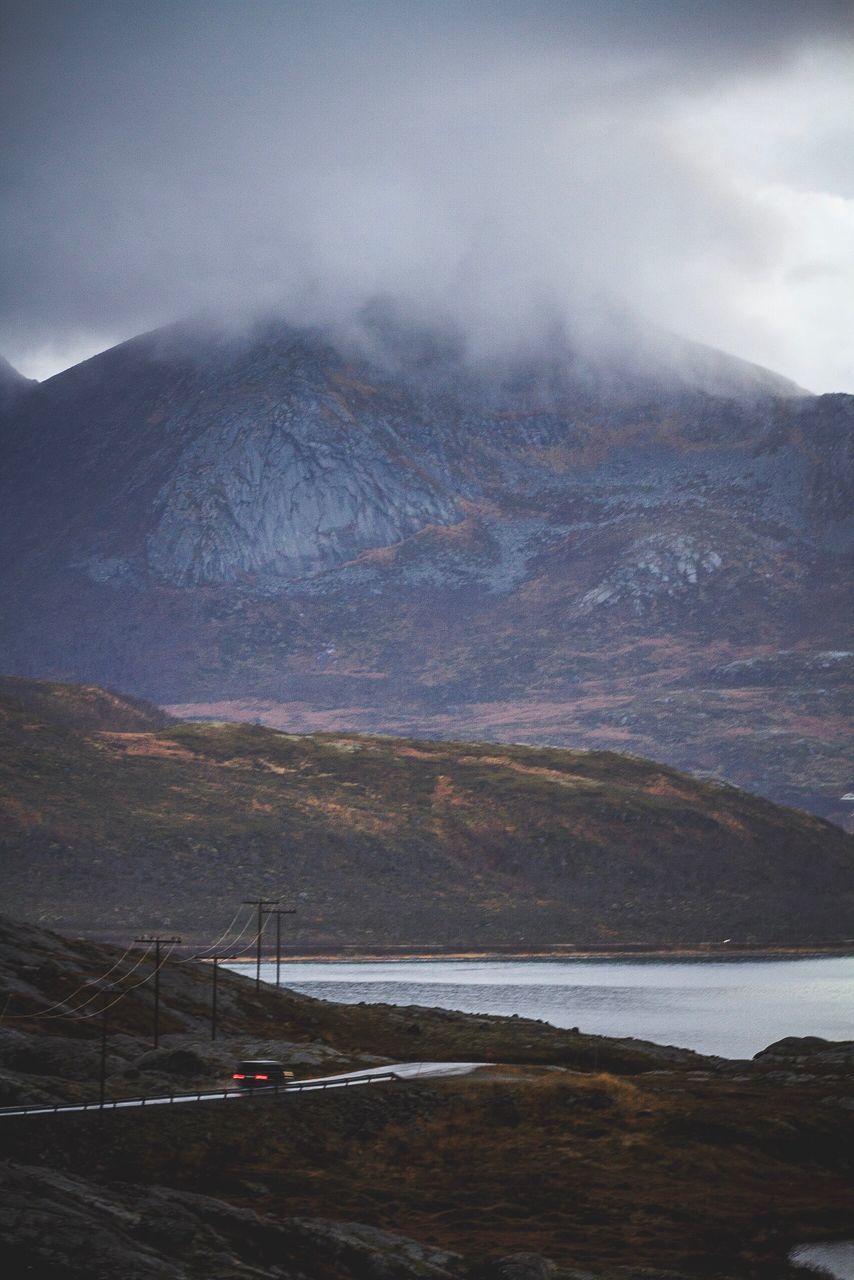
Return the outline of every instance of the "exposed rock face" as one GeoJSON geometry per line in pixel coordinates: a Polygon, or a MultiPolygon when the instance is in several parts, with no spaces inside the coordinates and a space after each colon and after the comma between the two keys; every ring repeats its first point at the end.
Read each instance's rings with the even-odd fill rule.
{"type": "Polygon", "coordinates": [[[818,655],[849,650],[849,567],[854,538],[854,396],[810,396],[775,376],[702,349],[636,345],[615,363],[596,368],[561,347],[499,367],[472,368],[453,341],[414,335],[379,323],[371,355],[277,324],[231,338],[179,326],[125,344],[26,392],[5,416],[4,619],[0,625],[0,666],[20,674],[96,680],[197,712],[265,718],[286,728],[344,727],[618,747],[719,776],[841,821],[850,784],[843,682],[836,671],[830,697],[818,655]],[[762,663],[761,697],[747,679],[753,662],[762,663]]]}
{"type": "Polygon", "coordinates": [[[551,1261],[539,1255],[528,1252],[523,1252],[510,1255],[493,1263],[489,1271],[489,1280],[555,1280],[557,1269],[551,1261]]]}
{"type": "Polygon", "coordinates": [[[156,1186],[102,1185],[42,1168],[7,1164],[0,1166],[0,1227],[3,1235],[5,1263],[11,1276],[48,1275],[69,1280],[174,1280],[226,1280],[265,1280],[451,1280],[462,1275],[459,1257],[397,1234],[360,1224],[320,1219],[272,1219],[206,1196],[156,1186]]]}
{"type": "Polygon", "coordinates": [[[431,522],[446,523],[456,518],[455,503],[428,469],[430,458],[420,459],[400,438],[399,424],[379,420],[367,433],[336,384],[343,379],[334,371],[305,381],[296,378],[273,403],[243,404],[216,417],[207,430],[195,433],[154,502],[160,516],[146,539],[148,567],[156,576],[173,583],[233,582],[249,571],[291,578],[334,566],[365,550],[401,541],[431,522]]]}
{"type": "Polygon", "coordinates": [[[580,608],[594,609],[604,605],[617,605],[629,600],[636,612],[640,613],[663,598],[675,599],[699,586],[702,579],[710,577],[722,569],[724,563],[720,553],[689,536],[653,534],[639,540],[631,545],[622,561],[593,588],[581,598],[580,608]]]}
{"type": "Polygon", "coordinates": [[[764,1068],[804,1071],[810,1074],[851,1074],[854,1070],[854,1041],[831,1042],[819,1037],[786,1037],[755,1054],[754,1062],[764,1068]]]}
{"type": "Polygon", "coordinates": [[[323,1218],[273,1217],[211,1197],[170,1187],[99,1183],[44,1167],[7,1163],[0,1165],[0,1229],[4,1243],[4,1263],[11,1280],[26,1276],[49,1276],[54,1280],[201,1280],[621,1280],[692,1280],[688,1274],[642,1267],[597,1269],[558,1266],[543,1255],[522,1251],[483,1265],[396,1232],[360,1223],[323,1218]]]}

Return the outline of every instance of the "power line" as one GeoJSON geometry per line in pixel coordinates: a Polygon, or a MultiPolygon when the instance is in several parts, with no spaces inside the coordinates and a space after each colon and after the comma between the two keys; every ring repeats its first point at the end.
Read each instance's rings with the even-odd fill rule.
{"type": "Polygon", "coordinates": [[[153,1047],[158,1049],[159,1043],[159,1025],[161,949],[161,945],[170,945],[170,953],[175,945],[179,945],[183,939],[174,937],[166,938],[158,936],[138,937],[134,940],[139,943],[146,943],[155,945],[155,965],[153,976],[155,981],[154,992],[154,1024],[153,1047]]]}
{"type": "Polygon", "coordinates": [[[281,950],[281,917],[284,915],[296,914],[296,908],[274,908],[265,910],[264,914],[268,916],[272,915],[276,917],[276,988],[280,988],[281,950]]]}
{"type": "MultiPolygon", "coordinates": [[[[153,936],[135,938],[134,943],[145,943],[146,947],[132,966],[106,987],[111,990],[137,970],[154,947],[155,963],[153,971],[145,979],[125,989],[113,1001],[90,1013],[80,1013],[103,994],[103,984],[124,962],[134,949],[130,945],[107,971],[95,978],[88,979],[62,999],[36,1011],[20,1014],[7,1014],[12,995],[8,996],[0,1018],[0,1024],[6,1020],[27,1020],[41,1018],[84,1021],[115,1006],[128,994],[154,979],[154,1048],[159,1046],[160,970],[182,939],[153,936]],[[93,987],[99,988],[92,995],[72,1008],[67,1007],[76,996],[93,987]],[[168,946],[170,950],[161,958],[161,946],[168,946]]],[[[267,916],[276,915],[276,987],[280,987],[281,951],[281,916],[296,913],[294,908],[279,908],[280,899],[246,899],[240,904],[256,907],[257,923],[254,941],[256,949],[256,991],[260,989],[260,977],[263,934],[267,916]]],[[[214,1007],[212,1011],[212,1038],[215,1038],[216,969],[221,961],[239,959],[238,954],[210,955],[228,935],[239,918],[240,906],[228,926],[216,940],[200,952],[177,962],[182,964],[207,957],[214,961],[214,1007]]],[[[234,948],[250,929],[253,917],[250,912],[243,927],[229,945],[234,948]]]]}
{"type": "MultiPolygon", "coordinates": [[[[158,970],[154,970],[142,980],[134,984],[118,995],[107,1007],[108,1010],[118,1004],[133,991],[144,986],[155,978],[158,970]]],[[[104,1010],[95,1010],[79,1016],[60,1014],[50,1015],[54,1017],[67,1017],[72,1021],[84,1021],[100,1015],[104,1010]]],[[[173,948],[170,948],[160,963],[160,968],[168,960],[173,948]]]]}
{"type": "Polygon", "coordinates": [[[256,962],[256,978],[255,983],[256,991],[260,991],[260,981],[262,938],[264,926],[264,915],[266,907],[277,907],[280,899],[255,899],[253,900],[244,900],[244,905],[252,905],[258,908],[256,942],[257,947],[256,962]]]}
{"type": "MultiPolygon", "coordinates": [[[[19,1020],[49,1016],[52,1010],[60,1008],[64,1005],[68,1005],[73,998],[87,988],[102,982],[114,972],[131,953],[133,949],[131,945],[125,951],[105,973],[94,979],[88,979],[70,993],[63,999],[34,1012],[25,1014],[13,1015],[8,1015],[10,1019],[19,1020]]],[[[0,1018],[1,1023],[6,1016],[5,1008],[0,1018]]],[[[138,963],[129,972],[138,967],[138,963]]]]}
{"type": "MultiPolygon", "coordinates": [[[[214,941],[200,951],[190,956],[181,959],[176,962],[182,964],[191,962],[195,960],[205,958],[208,954],[217,950],[217,949],[231,931],[241,913],[242,904],[238,908],[229,924],[223,933],[214,941]]],[[[239,940],[250,926],[251,922],[251,913],[242,931],[237,936],[235,941],[239,940]]]]}
{"type": "MultiPolygon", "coordinates": [[[[235,947],[240,940],[245,936],[252,926],[254,913],[250,912],[243,927],[237,935],[227,943],[230,948],[235,947]]],[[[178,963],[186,963],[192,960],[210,958],[203,953],[192,956],[182,960],[178,963]]]]}
{"type": "Polygon", "coordinates": [[[105,1100],[106,1080],[107,1048],[107,1014],[109,1007],[107,996],[111,986],[108,984],[103,987],[102,996],[102,1017],[100,1043],[100,1061],[99,1094],[100,1105],[102,1109],[105,1100]]]}
{"type": "Polygon", "coordinates": [[[207,947],[203,949],[203,954],[207,952],[214,951],[219,946],[232,930],[240,914],[242,904],[238,907],[230,923],[219,937],[207,947]]]}
{"type": "MultiPolygon", "coordinates": [[[[96,988],[94,994],[67,1012],[52,1013],[44,1015],[50,1020],[67,1016],[71,1014],[75,1014],[97,1000],[99,992],[96,988]]],[[[115,986],[137,970],[151,950],[150,945],[126,972],[107,984],[109,986],[115,986]]],[[[95,979],[90,985],[97,988],[101,987],[105,979],[95,979]]]]}
{"type": "Polygon", "coordinates": [[[211,1028],[211,1041],[216,1040],[217,1030],[218,967],[221,962],[227,960],[233,960],[237,958],[235,955],[222,955],[218,954],[209,958],[212,963],[212,979],[211,1028]]]}

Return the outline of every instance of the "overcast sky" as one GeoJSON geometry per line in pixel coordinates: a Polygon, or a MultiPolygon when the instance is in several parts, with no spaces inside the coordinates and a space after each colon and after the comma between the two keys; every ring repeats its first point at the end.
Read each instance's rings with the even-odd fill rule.
{"type": "Polygon", "coordinates": [[[43,377],[138,332],[203,309],[241,318],[274,305],[296,320],[344,320],[375,295],[397,296],[419,317],[449,316],[464,326],[475,351],[524,340],[545,310],[583,326],[599,302],[627,306],[662,325],[776,369],[815,391],[854,390],[854,4],[835,0],[151,0],[3,0],[3,265],[0,350],[29,376],[43,377]]]}

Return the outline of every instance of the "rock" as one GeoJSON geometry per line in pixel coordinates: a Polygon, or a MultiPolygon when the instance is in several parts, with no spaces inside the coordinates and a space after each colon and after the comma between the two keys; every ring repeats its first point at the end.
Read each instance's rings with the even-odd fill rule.
{"type": "Polygon", "coordinates": [[[839,1074],[844,1075],[854,1075],[854,1041],[830,1041],[817,1037],[786,1037],[758,1052],[752,1060],[755,1066],[767,1070],[786,1071],[795,1076],[807,1076],[839,1074]]]}
{"type": "MultiPolygon", "coordinates": [[[[135,1061],[134,1068],[142,1072],[177,1077],[188,1080],[210,1077],[212,1064],[211,1057],[202,1053],[196,1048],[161,1048],[147,1052],[135,1061]]],[[[213,1054],[214,1064],[219,1065],[222,1059],[222,1054],[213,1054]]]]}
{"type": "Polygon", "coordinates": [[[68,1097],[68,1090],[64,1087],[64,1083],[52,1077],[39,1077],[25,1076],[16,1072],[0,1068],[0,1106],[20,1106],[30,1104],[53,1104],[68,1097]]]}
{"type": "MultiPolygon", "coordinates": [[[[100,1070],[100,1048],[96,1042],[78,1040],[68,1037],[28,1036],[6,1031],[0,1039],[0,1064],[12,1071],[29,1075],[54,1077],[62,1080],[83,1081],[97,1078],[100,1070]]],[[[110,1053],[107,1060],[107,1073],[111,1074],[119,1070],[123,1064],[120,1058],[110,1053]]]]}
{"type": "Polygon", "coordinates": [[[0,1230],[3,1234],[5,1274],[16,1280],[21,1276],[61,1276],[63,1280],[222,1280],[350,1280],[461,1280],[461,1258],[397,1234],[362,1225],[321,1219],[272,1219],[206,1196],[169,1189],[125,1184],[104,1186],[46,1169],[7,1164],[0,1166],[0,1230]]]}
{"type": "Polygon", "coordinates": [[[447,1280],[460,1274],[461,1258],[457,1255],[425,1245],[399,1234],[356,1223],[343,1223],[319,1219],[291,1219],[286,1224],[286,1231],[297,1238],[328,1265],[335,1266],[358,1280],[447,1280]]]}
{"type": "Polygon", "coordinates": [[[183,585],[235,580],[242,573],[261,570],[287,579],[341,563],[372,547],[396,543],[431,524],[454,522],[458,517],[453,501],[416,469],[400,469],[379,441],[366,445],[363,435],[332,430],[321,405],[306,412],[296,405],[288,405],[260,420],[251,414],[236,419],[214,437],[203,435],[188,448],[156,502],[163,512],[147,540],[147,563],[160,578],[183,585]]]}
{"type": "Polygon", "coordinates": [[[555,1280],[557,1269],[554,1263],[538,1254],[527,1252],[518,1252],[491,1263],[484,1273],[484,1280],[555,1280]]]}

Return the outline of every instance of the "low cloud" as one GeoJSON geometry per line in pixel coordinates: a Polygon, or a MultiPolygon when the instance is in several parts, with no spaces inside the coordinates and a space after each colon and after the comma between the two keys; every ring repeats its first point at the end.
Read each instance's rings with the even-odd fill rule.
{"type": "Polygon", "coordinates": [[[850,168],[852,107],[850,6],[831,3],[598,3],[325,3],[321,0],[183,1],[29,0],[7,5],[4,242],[7,247],[0,348],[28,373],[40,377],[94,350],[190,312],[210,311],[237,321],[274,306],[294,320],[346,325],[374,296],[392,297],[418,319],[450,318],[463,329],[474,352],[491,354],[524,343],[557,315],[571,331],[596,339],[596,316],[621,306],[674,330],[767,364],[815,390],[854,389],[854,181],[850,168]]]}

